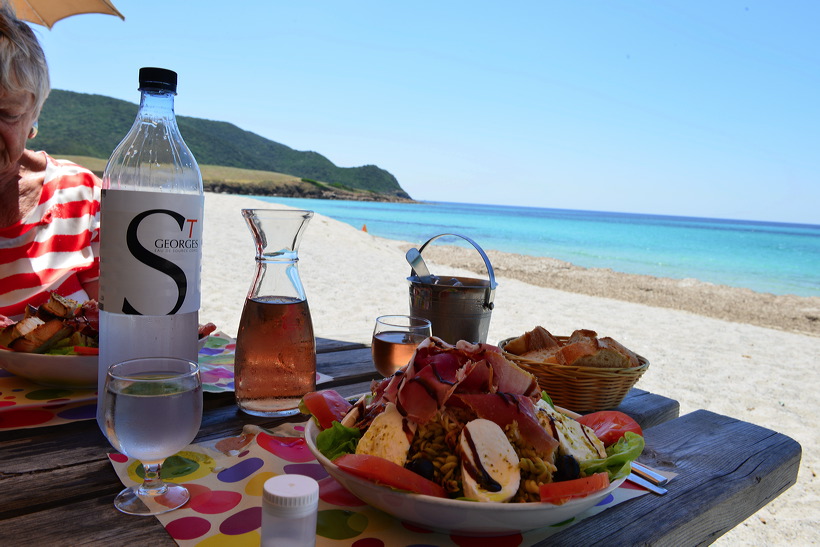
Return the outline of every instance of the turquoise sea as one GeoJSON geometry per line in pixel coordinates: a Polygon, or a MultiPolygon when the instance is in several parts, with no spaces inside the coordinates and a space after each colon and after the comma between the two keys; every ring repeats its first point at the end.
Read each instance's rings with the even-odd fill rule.
{"type": "MultiPolygon", "coordinates": [[[[311,210],[361,229],[364,224],[372,235],[422,244],[437,234],[454,233],[470,237],[486,250],[492,249],[526,255],[552,257],[585,267],[608,268],[616,271],[672,278],[693,278],[716,284],[748,288],[758,292],[820,297],[820,225],[810,225],[571,210],[439,202],[406,203],[388,203],[256,197],[261,200],[311,210]]],[[[467,244],[457,238],[447,241],[442,238],[435,243],[467,244]]]]}

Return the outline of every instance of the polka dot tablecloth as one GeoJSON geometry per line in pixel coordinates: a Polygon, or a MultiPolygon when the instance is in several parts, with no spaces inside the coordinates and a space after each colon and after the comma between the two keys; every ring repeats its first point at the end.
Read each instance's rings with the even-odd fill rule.
{"type": "Polygon", "coordinates": [[[96,389],[71,389],[40,386],[28,380],[13,375],[0,368],[0,431],[15,429],[39,427],[95,418],[96,412],[96,389]]]}
{"type": "MultiPolygon", "coordinates": [[[[317,480],[320,486],[320,499],[317,526],[317,546],[350,545],[354,547],[431,546],[464,546],[511,547],[530,544],[542,540],[572,524],[601,512],[624,501],[647,493],[626,483],[597,505],[578,516],[562,523],[522,534],[490,538],[467,537],[438,533],[403,522],[365,504],[346,490],[328,474],[313,457],[304,440],[301,425],[286,424],[272,431],[266,431],[254,426],[246,426],[243,435],[203,444],[195,444],[166,461],[163,467],[163,477],[171,482],[184,484],[193,496],[183,508],[156,517],[179,546],[222,547],[260,545],[261,513],[263,483],[269,478],[283,473],[307,475],[317,480]]],[[[109,458],[124,486],[141,483],[141,464],[120,454],[110,454],[109,458]]]]}
{"type": "MultiPolygon", "coordinates": [[[[0,431],[56,425],[82,420],[94,419],[96,415],[96,402],[97,394],[95,389],[77,389],[45,387],[0,369],[0,431]]],[[[216,332],[211,335],[200,350],[198,358],[204,391],[214,393],[234,390],[234,370],[235,340],[222,332],[216,332]]],[[[333,378],[317,373],[317,383],[322,383],[333,378]]]]}

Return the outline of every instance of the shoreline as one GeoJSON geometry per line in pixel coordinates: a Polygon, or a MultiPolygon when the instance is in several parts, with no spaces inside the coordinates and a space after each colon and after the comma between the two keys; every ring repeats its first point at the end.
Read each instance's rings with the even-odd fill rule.
{"type": "MultiPolygon", "coordinates": [[[[589,263],[583,258],[588,250],[580,240],[573,249],[561,257],[554,255],[549,247],[536,246],[526,246],[519,250],[515,242],[488,236],[486,241],[478,240],[485,251],[495,250],[497,255],[528,260],[532,259],[549,261],[546,266],[555,271],[554,263],[579,270],[610,271],[627,275],[635,275],[637,279],[668,279],[673,281],[702,283],[708,286],[717,286],[740,290],[747,289],[753,294],[807,298],[816,298],[820,303],[820,294],[811,283],[815,279],[808,274],[803,281],[794,280],[794,285],[790,284],[790,278],[777,276],[772,270],[767,275],[776,277],[744,277],[742,266],[734,272],[719,269],[714,272],[715,277],[710,277],[706,270],[695,270],[694,274],[684,270],[669,271],[650,269],[644,272],[631,270],[624,257],[613,256],[610,262],[589,263]],[[732,279],[733,273],[738,279],[732,279]]],[[[357,214],[354,206],[351,210],[331,205],[323,206],[322,202],[327,200],[305,197],[298,207],[320,211],[326,209],[345,218],[344,222],[358,228],[369,224],[367,212],[357,214]]],[[[803,227],[813,229],[820,227],[806,224],[792,224],[781,222],[717,219],[693,217],[670,217],[696,222],[732,223],[732,231],[745,224],[767,226],[803,227]]],[[[601,212],[610,220],[623,216],[628,217],[665,219],[664,215],[632,213],[601,212]]],[[[466,248],[472,252],[472,248],[460,242],[460,246],[442,240],[427,248],[424,252],[432,251],[435,247],[449,245],[457,251],[466,248]]],[[[381,237],[398,241],[415,241],[412,235],[404,233],[381,237]]],[[[451,227],[436,225],[435,233],[451,231],[451,227]]],[[[449,205],[445,202],[415,202],[419,205],[449,205]]],[[[561,289],[577,291],[571,284],[562,283],[561,289]]],[[[373,217],[374,223],[389,223],[387,219],[373,217]]],[[[275,196],[256,196],[262,199],[276,200],[275,196]]],[[[453,203],[454,206],[473,206],[469,204],[453,203]]],[[[425,240],[426,236],[417,242],[416,248],[425,240]]],[[[567,211],[571,213],[586,213],[586,211],[567,211]]],[[[649,269],[654,261],[649,259],[649,269]]],[[[525,205],[519,209],[529,209],[525,205]]],[[[479,265],[483,266],[476,260],[474,264],[479,265]]],[[[604,291],[595,294],[605,295],[604,291]]]]}
{"type": "MultiPolygon", "coordinates": [[[[498,281],[487,343],[494,344],[540,325],[556,335],[566,335],[582,327],[614,338],[650,361],[650,366],[635,387],[678,400],[681,415],[703,408],[786,434],[800,443],[803,453],[796,484],[717,540],[717,544],[732,545],[812,544],[818,542],[817,526],[820,497],[817,476],[820,466],[820,439],[811,425],[820,413],[820,402],[815,395],[820,388],[816,359],[820,352],[820,336],[794,331],[789,320],[776,327],[759,326],[733,316],[730,320],[710,317],[700,312],[709,300],[718,300],[722,292],[735,307],[745,307],[759,315],[778,316],[767,299],[722,287],[660,279],[635,281],[627,274],[593,270],[577,271],[564,263],[551,266],[587,292],[604,291],[604,297],[537,285],[534,274],[551,271],[543,261],[525,257],[523,262],[488,251],[498,281]],[[690,310],[650,304],[645,299],[665,292],[676,307],[691,298],[690,310]],[[637,288],[636,295],[613,287],[637,288]]],[[[318,213],[309,223],[300,246],[298,268],[307,295],[315,336],[369,344],[375,317],[388,314],[407,314],[409,310],[406,249],[414,244],[380,238],[318,213]]],[[[249,197],[206,193],[203,247],[201,322],[214,322],[219,330],[235,337],[242,309],[255,269],[253,240],[239,210],[243,208],[291,208],[284,205],[266,203],[249,197]]],[[[471,264],[449,248],[440,256],[429,255],[424,252],[429,267],[434,274],[487,278],[483,265],[472,272],[464,267],[471,264]]],[[[796,297],[795,304],[810,314],[817,301],[811,297],[796,297]]],[[[560,274],[539,275],[559,286],[560,274]]]]}
{"type": "Polygon", "coordinates": [[[363,191],[355,191],[314,182],[309,182],[309,179],[299,179],[298,183],[288,184],[284,183],[274,187],[268,187],[262,183],[254,183],[231,181],[203,179],[204,191],[209,192],[235,195],[254,196],[315,199],[353,201],[383,202],[398,203],[418,203],[411,198],[400,195],[385,194],[363,191]]]}
{"type": "MultiPolygon", "coordinates": [[[[515,279],[541,287],[653,306],[691,312],[708,317],[820,337],[820,297],[811,297],[762,293],[748,289],[714,284],[693,279],[678,279],[623,273],[601,268],[586,268],[549,257],[535,257],[491,250],[485,250],[496,275],[515,279]]],[[[474,250],[450,245],[433,245],[424,250],[425,259],[452,267],[487,274],[484,262],[474,250]]],[[[405,251],[414,245],[404,245],[405,251]]]]}

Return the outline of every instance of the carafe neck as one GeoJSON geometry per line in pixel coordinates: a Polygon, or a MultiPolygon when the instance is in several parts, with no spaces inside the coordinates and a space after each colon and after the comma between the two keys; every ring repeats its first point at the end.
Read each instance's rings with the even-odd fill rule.
{"type": "Polygon", "coordinates": [[[298,255],[298,251],[284,249],[278,251],[270,252],[266,252],[259,250],[256,256],[256,261],[272,264],[293,264],[297,263],[299,259],[298,255]]]}

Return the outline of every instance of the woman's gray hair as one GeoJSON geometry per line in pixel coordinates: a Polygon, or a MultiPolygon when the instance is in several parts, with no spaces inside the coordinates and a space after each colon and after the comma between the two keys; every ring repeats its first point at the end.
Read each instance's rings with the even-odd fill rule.
{"type": "Polygon", "coordinates": [[[38,115],[50,91],[50,84],[48,68],[44,53],[35,34],[27,24],[17,18],[13,8],[4,0],[0,0],[0,87],[9,92],[16,92],[27,91],[33,93],[35,100],[35,114],[38,115]]]}

